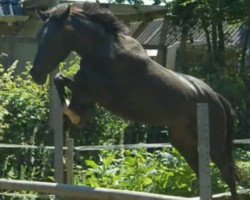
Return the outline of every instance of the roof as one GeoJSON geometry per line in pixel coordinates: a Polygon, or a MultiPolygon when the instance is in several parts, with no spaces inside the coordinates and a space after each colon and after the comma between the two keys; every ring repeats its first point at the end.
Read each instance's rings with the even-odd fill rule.
{"type": "MultiPolygon", "coordinates": [[[[153,19],[162,17],[165,15],[167,8],[164,6],[159,6],[155,5],[151,6],[147,5],[131,5],[125,4],[105,3],[97,3],[102,7],[107,8],[111,10],[118,18],[123,20],[127,22],[144,20],[145,17],[153,19]]],[[[49,0],[24,0],[24,5],[25,9],[31,9],[36,7],[39,6],[51,7],[51,6],[55,5],[55,1],[49,0]]],[[[64,4],[77,3],[82,3],[87,1],[85,0],[60,0],[60,6],[64,6],[64,4]]]]}
{"type": "MultiPolygon", "coordinates": [[[[108,8],[117,15],[118,18],[127,22],[133,22],[130,25],[129,34],[133,36],[143,45],[147,48],[155,49],[161,46],[169,46],[175,43],[181,39],[181,26],[176,26],[171,23],[171,18],[165,17],[167,21],[167,26],[165,31],[166,37],[165,43],[161,44],[160,40],[162,27],[164,23],[164,19],[161,17],[164,17],[166,13],[166,6],[153,6],[141,5],[137,6],[120,4],[113,4],[103,3],[99,5],[108,8]],[[142,27],[142,31],[140,30],[142,27]]],[[[0,0],[0,22],[2,21],[11,22],[17,20],[17,15],[20,21],[22,16],[24,17],[23,21],[27,20],[28,16],[23,16],[23,7],[27,10],[43,4],[48,4],[54,2],[53,0],[0,0]]],[[[240,25],[231,25],[226,22],[224,22],[223,26],[226,38],[226,43],[232,45],[241,45],[244,43],[244,39],[248,30],[240,25]]],[[[191,29],[189,34],[189,38],[194,41],[206,41],[206,37],[204,32],[200,25],[198,24],[191,29]]],[[[60,0],[60,2],[76,2],[73,0],[60,0]]]]}
{"type": "MultiPolygon", "coordinates": [[[[163,18],[159,19],[156,19],[147,23],[146,25],[138,35],[138,32],[142,23],[143,22],[136,22],[132,23],[128,34],[135,36],[136,39],[143,45],[149,48],[156,48],[160,46],[169,46],[175,43],[181,39],[181,28],[182,27],[171,24],[170,20],[167,22],[168,24],[166,28],[166,39],[164,44],[160,44],[160,37],[161,31],[163,24],[164,19],[163,18]]],[[[226,44],[229,45],[241,45],[244,40],[244,38],[246,35],[246,31],[247,29],[242,26],[238,25],[230,25],[229,23],[225,22],[224,22],[223,26],[225,35],[226,37],[226,44]]],[[[195,41],[206,41],[206,36],[204,31],[198,23],[197,25],[192,28],[191,29],[189,33],[189,39],[195,41]]]]}

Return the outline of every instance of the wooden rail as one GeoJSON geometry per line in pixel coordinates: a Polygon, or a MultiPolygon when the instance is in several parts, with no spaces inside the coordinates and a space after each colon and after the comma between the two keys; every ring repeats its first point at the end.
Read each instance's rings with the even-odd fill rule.
{"type": "MultiPolygon", "coordinates": [[[[148,144],[140,143],[139,144],[135,144],[115,145],[109,145],[105,146],[101,145],[85,146],[75,146],[74,149],[76,151],[91,151],[110,150],[114,150],[122,148],[127,149],[131,149],[148,148],[146,149],[155,148],[169,148],[173,146],[169,143],[154,143],[148,144]]],[[[40,146],[30,145],[14,144],[10,144],[0,143],[0,149],[20,149],[41,149],[50,150],[52,151],[56,148],[53,146],[40,146]]],[[[238,140],[235,140],[233,141],[234,145],[250,145],[250,139],[242,139],[238,140]]],[[[65,150],[68,148],[66,146],[62,148],[65,150]]]]}
{"type": "Polygon", "coordinates": [[[42,193],[50,194],[54,194],[59,197],[63,199],[75,199],[73,200],[82,199],[95,200],[99,199],[104,200],[187,200],[188,198],[172,196],[167,196],[163,195],[153,194],[142,192],[134,192],[121,190],[107,189],[97,188],[97,189],[84,186],[74,186],[70,185],[53,183],[43,182],[24,181],[16,180],[0,179],[0,188],[3,189],[19,191],[25,190],[26,191],[32,191],[42,193]]]}

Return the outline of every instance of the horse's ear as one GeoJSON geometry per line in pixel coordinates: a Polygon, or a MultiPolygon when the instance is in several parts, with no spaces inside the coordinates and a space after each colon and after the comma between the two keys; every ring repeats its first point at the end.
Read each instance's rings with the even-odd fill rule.
{"type": "Polygon", "coordinates": [[[48,13],[44,11],[39,10],[41,9],[36,8],[36,13],[39,19],[43,20],[41,21],[45,21],[50,17],[49,13],[48,13]]]}
{"type": "Polygon", "coordinates": [[[71,8],[70,4],[65,11],[61,14],[60,18],[63,22],[64,21],[69,17],[71,9],[71,8]]]}

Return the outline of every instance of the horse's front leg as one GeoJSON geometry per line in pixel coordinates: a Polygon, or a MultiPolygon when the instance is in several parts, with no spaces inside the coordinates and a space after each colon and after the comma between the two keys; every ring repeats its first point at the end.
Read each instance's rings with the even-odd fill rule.
{"type": "Polygon", "coordinates": [[[77,124],[80,122],[81,118],[76,112],[71,109],[69,109],[69,105],[70,103],[65,97],[65,87],[70,88],[68,89],[73,90],[73,79],[70,78],[63,75],[59,73],[59,74],[56,75],[54,79],[54,83],[58,93],[60,101],[62,105],[63,109],[63,113],[68,116],[70,120],[73,124],[77,124]]]}

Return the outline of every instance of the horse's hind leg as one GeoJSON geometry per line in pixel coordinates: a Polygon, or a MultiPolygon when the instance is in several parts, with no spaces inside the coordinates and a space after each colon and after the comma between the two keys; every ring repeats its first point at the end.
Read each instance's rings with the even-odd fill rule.
{"type": "Polygon", "coordinates": [[[198,158],[197,141],[194,136],[194,132],[195,133],[193,129],[186,127],[177,126],[170,129],[170,139],[171,143],[181,154],[185,159],[189,165],[198,177],[199,173],[198,164],[198,158]]]}
{"type": "Polygon", "coordinates": [[[237,198],[236,186],[237,176],[235,165],[232,154],[232,140],[230,134],[228,134],[228,130],[226,129],[225,116],[220,116],[220,113],[216,112],[218,110],[214,109],[216,110],[211,110],[210,115],[211,115],[210,120],[210,147],[211,145],[210,151],[211,159],[215,164],[221,172],[222,178],[229,187],[231,192],[232,198],[232,200],[236,200],[237,198]]]}
{"type": "Polygon", "coordinates": [[[236,185],[237,178],[235,166],[234,159],[233,161],[232,155],[229,154],[229,152],[225,152],[222,154],[215,153],[211,152],[211,156],[213,161],[216,165],[220,171],[223,179],[226,183],[229,186],[232,197],[232,200],[237,200],[237,196],[236,185]]]}

